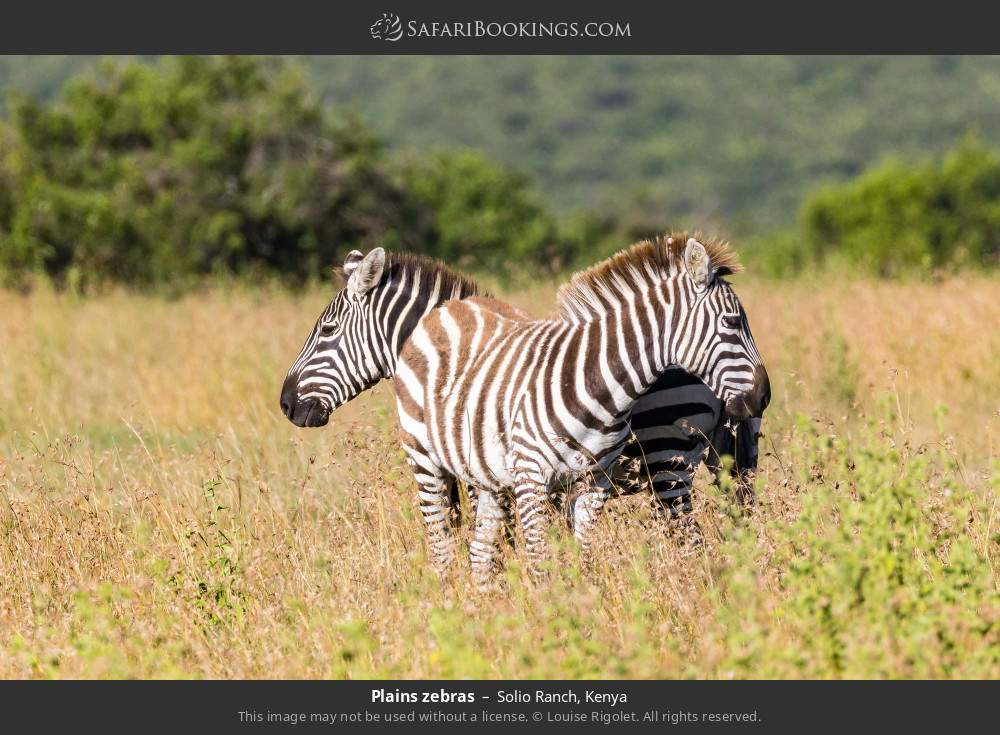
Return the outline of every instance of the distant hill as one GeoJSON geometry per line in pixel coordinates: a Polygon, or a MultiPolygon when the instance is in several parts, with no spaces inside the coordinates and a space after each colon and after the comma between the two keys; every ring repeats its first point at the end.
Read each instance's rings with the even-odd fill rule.
{"type": "MultiPolygon", "coordinates": [[[[532,176],[547,200],[562,212],[598,207],[644,206],[677,221],[719,222],[732,231],[766,228],[793,222],[803,193],[823,182],[847,180],[887,154],[915,160],[949,147],[968,130],[978,131],[987,142],[1000,135],[1000,57],[348,57],[301,58],[318,94],[330,103],[361,115],[391,146],[399,150],[462,146],[476,147],[532,176]]],[[[0,89],[16,88],[47,98],[69,76],[92,62],[84,57],[0,57],[0,89]]]]}

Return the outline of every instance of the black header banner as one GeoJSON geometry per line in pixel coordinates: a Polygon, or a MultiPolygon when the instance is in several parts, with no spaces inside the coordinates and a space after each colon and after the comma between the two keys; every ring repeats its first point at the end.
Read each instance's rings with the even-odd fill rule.
{"type": "Polygon", "coordinates": [[[998,52],[1000,44],[986,3],[971,12],[952,2],[945,10],[934,4],[763,3],[599,2],[534,2],[476,3],[439,0],[348,3],[337,0],[309,0],[173,3],[106,1],[58,3],[44,0],[5,6],[0,24],[0,51],[5,53],[132,54],[177,53],[327,54],[671,54],[702,53],[865,53],[998,52]]]}

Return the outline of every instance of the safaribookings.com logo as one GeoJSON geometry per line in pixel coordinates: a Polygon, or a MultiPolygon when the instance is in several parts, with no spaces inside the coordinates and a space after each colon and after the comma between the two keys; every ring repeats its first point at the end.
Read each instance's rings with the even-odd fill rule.
{"type": "Polygon", "coordinates": [[[582,37],[595,38],[631,38],[630,23],[621,21],[587,22],[572,21],[530,22],[486,22],[481,20],[442,22],[426,22],[411,20],[404,25],[399,16],[393,13],[384,13],[370,28],[371,37],[376,40],[395,42],[404,37],[413,38],[574,38],[582,37]]]}
{"type": "Polygon", "coordinates": [[[381,18],[373,24],[370,28],[371,37],[376,40],[393,41],[398,41],[403,35],[403,28],[399,16],[391,13],[383,13],[381,18]]]}

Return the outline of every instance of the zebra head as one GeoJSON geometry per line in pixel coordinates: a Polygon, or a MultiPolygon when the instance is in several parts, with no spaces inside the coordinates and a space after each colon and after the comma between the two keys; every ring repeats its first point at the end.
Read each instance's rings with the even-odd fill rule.
{"type": "Polygon", "coordinates": [[[669,336],[668,353],[672,354],[674,362],[702,380],[725,404],[727,412],[736,419],[759,417],[770,401],[770,386],[767,373],[754,341],[745,312],[733,288],[723,277],[735,269],[722,256],[716,264],[709,252],[697,239],[689,238],[684,249],[680,288],[689,305],[686,315],[681,314],[681,323],[669,336]]]}
{"type": "Polygon", "coordinates": [[[388,253],[380,246],[365,255],[355,250],[347,255],[342,269],[345,285],[320,315],[284,380],[280,397],[281,410],[291,422],[301,427],[324,426],[332,411],[394,373],[399,352],[421,316],[447,299],[464,297],[479,292],[474,282],[450,270],[441,263],[426,257],[402,253],[388,253]]]}
{"type": "Polygon", "coordinates": [[[344,287],[321,313],[283,383],[280,400],[281,409],[290,421],[300,427],[325,426],[332,411],[389,375],[387,358],[382,347],[385,341],[373,316],[377,300],[371,297],[377,290],[385,269],[386,255],[384,248],[376,248],[366,255],[356,250],[348,254],[343,267],[344,287]]]}

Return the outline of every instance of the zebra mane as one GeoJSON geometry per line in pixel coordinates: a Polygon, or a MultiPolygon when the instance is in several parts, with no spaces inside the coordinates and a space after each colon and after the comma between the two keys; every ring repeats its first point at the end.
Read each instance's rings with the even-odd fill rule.
{"type": "Polygon", "coordinates": [[[422,277],[432,281],[440,275],[440,294],[452,294],[456,297],[463,298],[476,295],[489,295],[472,279],[465,275],[455,271],[441,261],[431,257],[412,253],[387,251],[386,256],[386,272],[390,278],[394,278],[404,271],[413,272],[419,271],[422,277]]]}
{"type": "Polygon", "coordinates": [[[568,283],[561,286],[557,295],[558,314],[563,320],[576,323],[589,321],[605,313],[608,305],[620,300],[622,292],[632,290],[641,291],[662,280],[683,266],[683,253],[689,237],[693,237],[704,245],[716,276],[725,276],[742,270],[735,253],[726,241],[707,239],[696,233],[676,232],[671,234],[641,241],[588,269],[574,274],[568,283]]]}

